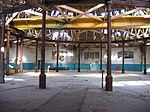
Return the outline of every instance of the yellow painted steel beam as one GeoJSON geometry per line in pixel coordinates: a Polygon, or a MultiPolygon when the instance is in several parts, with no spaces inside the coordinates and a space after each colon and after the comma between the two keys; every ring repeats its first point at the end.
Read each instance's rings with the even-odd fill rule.
{"type": "MultiPolygon", "coordinates": [[[[106,29],[107,25],[107,22],[105,21],[99,21],[92,18],[84,17],[82,17],[75,20],[75,21],[63,23],[64,22],[61,22],[47,18],[46,21],[46,28],[51,29],[92,29],[106,29]]],[[[127,29],[134,28],[150,28],[150,16],[145,16],[147,17],[141,16],[136,17],[134,16],[123,16],[123,17],[112,20],[111,19],[112,29],[124,29],[129,28],[127,29]]],[[[35,29],[42,28],[42,18],[25,18],[23,19],[14,19],[13,22],[14,27],[19,29],[22,30],[35,29]]],[[[71,20],[73,18],[68,18],[68,20],[71,20]]],[[[102,17],[98,17],[101,18],[103,20],[105,19],[102,17]]]]}

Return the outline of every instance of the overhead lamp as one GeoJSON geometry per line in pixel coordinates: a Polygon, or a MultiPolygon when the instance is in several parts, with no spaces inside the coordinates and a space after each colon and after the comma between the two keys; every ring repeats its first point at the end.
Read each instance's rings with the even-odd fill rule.
{"type": "Polygon", "coordinates": [[[118,48],[119,45],[115,43],[115,47],[116,45],[118,48]]]}
{"type": "Polygon", "coordinates": [[[6,40],[8,39],[4,39],[4,42],[8,41],[6,40]]]}
{"type": "Polygon", "coordinates": [[[12,42],[15,43],[17,43],[17,41],[12,42]]]}
{"type": "Polygon", "coordinates": [[[145,44],[148,45],[150,45],[150,43],[145,44]]]}
{"type": "Polygon", "coordinates": [[[1,47],[1,52],[5,53],[4,52],[4,47],[1,47]]]}

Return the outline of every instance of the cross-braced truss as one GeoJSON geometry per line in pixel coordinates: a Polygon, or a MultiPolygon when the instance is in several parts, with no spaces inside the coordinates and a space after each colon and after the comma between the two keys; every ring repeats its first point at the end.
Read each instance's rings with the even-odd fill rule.
{"type": "MultiPolygon", "coordinates": [[[[51,42],[51,44],[55,43],[59,37],[60,41],[68,43],[75,43],[80,40],[83,43],[100,43],[100,40],[107,43],[107,32],[106,28],[107,18],[106,19],[107,14],[106,7],[104,3],[94,3],[90,5],[82,4],[75,5],[75,4],[56,5],[48,6],[44,4],[39,0],[1,0],[0,3],[1,8],[1,12],[8,12],[6,19],[6,25],[10,25],[18,29],[23,30],[24,34],[28,39],[26,37],[26,42],[23,43],[26,45],[35,45],[35,39],[41,39],[42,35],[41,36],[42,18],[42,9],[46,10],[47,25],[46,36],[47,41],[51,42]],[[12,8],[14,7],[14,11],[11,12],[8,8],[12,8]],[[19,6],[23,5],[26,7],[20,8],[19,6]],[[33,6],[30,9],[29,6],[33,6]],[[18,9],[15,9],[17,7],[18,5],[18,9]]],[[[144,0],[141,2],[138,0],[125,5],[122,5],[128,2],[128,0],[118,0],[114,0],[111,4],[115,4],[119,1],[120,5],[113,5],[112,6],[111,20],[112,22],[112,42],[116,44],[113,44],[118,46],[122,45],[122,40],[129,43],[125,45],[131,45],[139,43],[144,39],[149,39],[150,35],[150,8],[146,8],[150,5],[148,0],[144,0]],[[137,7],[141,5],[146,7],[137,7]],[[135,5],[131,5],[134,3],[135,5]]]]}

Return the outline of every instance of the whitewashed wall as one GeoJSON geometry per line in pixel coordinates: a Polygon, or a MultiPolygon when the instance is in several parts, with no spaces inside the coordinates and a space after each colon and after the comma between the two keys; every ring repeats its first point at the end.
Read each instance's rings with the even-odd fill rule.
{"type": "Polygon", "coordinates": [[[147,64],[148,62],[150,65],[150,46],[147,46],[147,52],[146,50],[147,53],[147,57],[146,55],[147,60],[147,64]]]}
{"type": "MultiPolygon", "coordinates": [[[[139,47],[128,47],[124,49],[126,50],[124,51],[133,51],[134,53],[134,58],[129,59],[125,59],[125,64],[139,64],[141,63],[141,59],[142,57],[141,52],[139,47]]],[[[35,47],[24,47],[23,50],[23,56],[25,60],[24,61],[24,62],[29,63],[34,63],[35,61],[35,47]]],[[[60,63],[73,63],[78,62],[77,60],[78,58],[77,51],[69,50],[66,48],[64,48],[60,47],[60,51],[65,51],[73,53],[74,56],[65,56],[63,61],[60,61],[60,63]]],[[[81,63],[94,63],[98,61],[100,62],[100,59],[94,59],[94,60],[92,59],[84,60],[84,52],[88,51],[92,51],[92,52],[96,51],[100,52],[100,48],[89,48],[89,49],[87,48],[83,49],[82,47],[81,58],[81,63]]],[[[119,59],[117,55],[119,51],[122,51],[122,48],[112,48],[112,64],[120,64],[122,63],[122,59],[119,59]]],[[[56,61],[57,60],[52,60],[52,51],[56,51],[56,47],[47,47],[45,53],[46,51],[46,57],[45,59],[46,63],[55,63],[56,61]]],[[[16,51],[15,45],[12,45],[14,46],[10,48],[10,60],[14,60],[15,59],[16,51]]],[[[107,62],[107,60],[106,55],[107,53],[104,47],[103,50],[103,64],[106,64],[107,62]]],[[[150,63],[149,56],[150,58],[150,47],[147,47],[147,63],[150,63]]],[[[38,60],[42,59],[41,58],[41,48],[39,45],[38,50],[38,60]]],[[[20,56],[20,52],[18,52],[18,56],[20,56]]],[[[17,51],[20,51],[20,47],[19,50],[17,51]]]]}
{"type": "MultiPolygon", "coordinates": [[[[31,47],[25,47],[23,48],[23,62],[26,62],[26,63],[32,63],[35,62],[35,48],[34,47],[31,48],[31,47]]],[[[9,53],[10,53],[10,60],[12,60],[13,61],[16,58],[16,47],[15,46],[13,46],[10,49],[9,53]]],[[[18,57],[20,57],[20,47],[18,48],[18,57]]],[[[40,57],[40,55],[38,55],[38,59],[40,57]]],[[[5,50],[6,51],[6,50],[5,50]]],[[[6,54],[6,53],[5,54],[6,54]]],[[[6,56],[6,55],[5,55],[6,56]]]]}
{"type": "MultiPolygon", "coordinates": [[[[124,63],[127,64],[140,64],[141,62],[141,53],[139,48],[137,47],[128,47],[124,49],[126,50],[124,51],[131,51],[135,54],[133,54],[133,58],[125,58],[124,63]]],[[[112,64],[122,64],[122,58],[118,58],[118,56],[117,56],[119,51],[122,51],[122,48],[113,48],[112,51],[113,49],[112,56],[112,64]]]]}

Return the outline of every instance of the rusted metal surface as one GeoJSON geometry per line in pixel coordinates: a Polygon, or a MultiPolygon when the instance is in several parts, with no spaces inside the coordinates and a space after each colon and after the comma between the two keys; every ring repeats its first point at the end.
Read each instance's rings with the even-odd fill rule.
{"type": "Polygon", "coordinates": [[[122,57],[122,73],[125,73],[124,64],[124,40],[122,43],[122,54],[123,52],[122,57]]]}
{"type": "Polygon", "coordinates": [[[19,38],[17,37],[16,49],[16,53],[15,66],[15,72],[18,73],[18,42],[19,38]]]}
{"type": "Polygon", "coordinates": [[[80,41],[78,44],[78,72],[80,72],[80,41]]]}
{"type": "Polygon", "coordinates": [[[38,72],[38,61],[37,63],[38,59],[38,40],[36,40],[36,49],[35,62],[35,72],[38,72]]]}
{"type": "Polygon", "coordinates": [[[23,38],[21,38],[20,51],[20,73],[23,73],[23,38]]]}
{"type": "Polygon", "coordinates": [[[59,54],[59,38],[57,41],[57,55],[56,68],[56,72],[58,72],[59,71],[58,66],[59,54]]]}
{"type": "Polygon", "coordinates": [[[103,89],[104,86],[103,84],[104,74],[104,70],[101,70],[102,76],[102,81],[101,79],[102,83],[101,85],[103,89]]]}
{"type": "Polygon", "coordinates": [[[4,77],[4,52],[1,51],[1,48],[4,47],[4,43],[5,33],[5,21],[6,23],[5,19],[5,15],[2,15],[2,34],[0,40],[0,83],[4,83],[5,82],[4,77]]]}
{"type": "Polygon", "coordinates": [[[146,75],[147,74],[146,67],[146,61],[147,63],[146,58],[146,48],[147,50],[146,43],[148,42],[144,41],[144,74],[146,75]]]}
{"type": "Polygon", "coordinates": [[[100,41],[100,71],[102,71],[102,57],[103,59],[102,54],[102,38],[100,41]]]}
{"type": "Polygon", "coordinates": [[[108,38],[107,42],[108,40],[107,45],[107,69],[106,84],[106,91],[112,91],[113,87],[112,89],[112,83],[111,68],[111,29],[112,31],[111,26],[111,14],[110,16],[111,10],[111,2],[107,2],[107,14],[108,12],[107,19],[107,40],[108,38]]]}
{"type": "Polygon", "coordinates": [[[6,54],[6,75],[9,75],[9,57],[10,43],[10,31],[7,31],[7,41],[6,54]]]}
{"type": "Polygon", "coordinates": [[[45,67],[45,34],[46,20],[46,12],[44,9],[42,12],[43,16],[42,17],[42,40],[41,55],[41,73],[39,77],[39,88],[41,89],[45,89],[46,87],[46,82],[45,67]]]}

